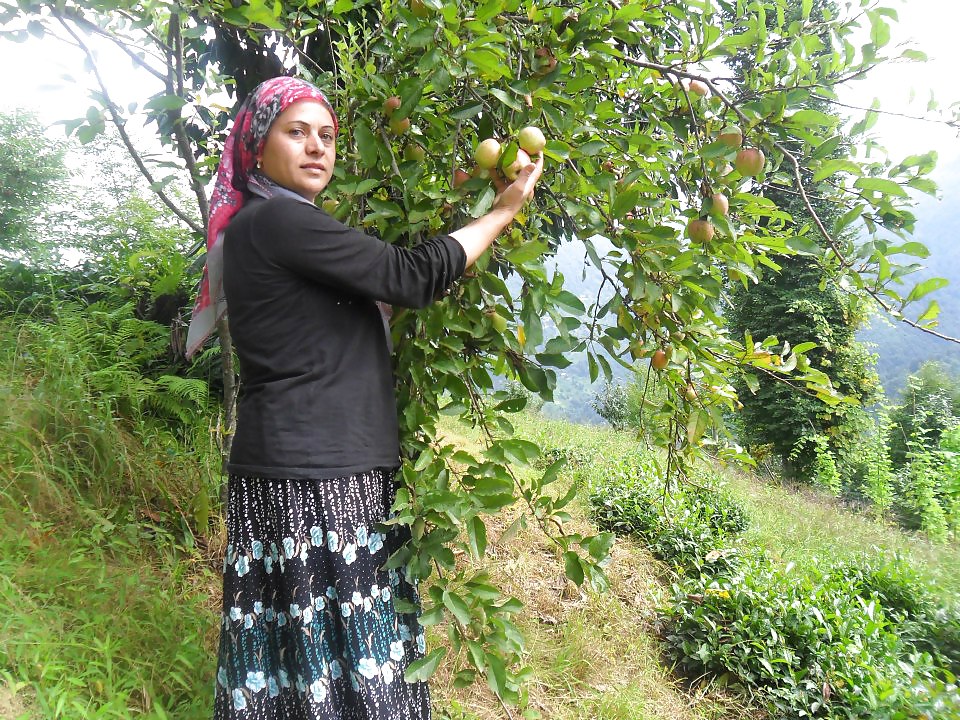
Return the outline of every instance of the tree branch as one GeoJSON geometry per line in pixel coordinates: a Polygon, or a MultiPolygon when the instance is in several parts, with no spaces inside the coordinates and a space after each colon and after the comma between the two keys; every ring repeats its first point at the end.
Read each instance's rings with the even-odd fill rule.
{"type": "MultiPolygon", "coordinates": [[[[840,263],[840,269],[852,268],[852,262],[846,258],[835,239],[826,228],[813,206],[804,186],[799,159],[781,142],[771,139],[773,146],[777,148],[791,164],[796,187],[810,217],[826,242],[840,263]]],[[[672,74],[704,82],[729,110],[735,113],[743,124],[748,126],[752,123],[744,114],[716,85],[710,78],[674,68],[670,66],[624,57],[622,61],[635,66],[658,71],[664,74],[672,74]]],[[[876,290],[864,288],[865,292],[888,314],[900,321],[923,332],[948,341],[960,344],[960,338],[942,334],[905,317],[902,313],[885,302],[876,290]]],[[[857,73],[844,79],[855,77],[857,73]]]]}
{"type": "MultiPolygon", "coordinates": [[[[115,45],[133,60],[135,64],[153,75],[161,81],[165,80],[163,73],[155,69],[133,51],[130,46],[118,37],[83,17],[79,12],[69,8],[57,9],[51,5],[51,12],[62,24],[67,18],[89,32],[105,38],[115,45]]],[[[143,31],[156,43],[165,49],[163,43],[146,31],[143,31]]]]}
{"type": "Polygon", "coordinates": [[[57,11],[53,9],[53,14],[59,21],[85,54],[103,96],[111,121],[115,126],[128,153],[144,177],[150,184],[151,188],[166,206],[194,232],[200,234],[204,233],[204,226],[198,224],[182,210],[174,202],[157,183],[149,169],[145,164],[125,129],[123,120],[118,114],[116,105],[112,100],[97,67],[95,59],[89,48],[75,31],[57,11]]]}

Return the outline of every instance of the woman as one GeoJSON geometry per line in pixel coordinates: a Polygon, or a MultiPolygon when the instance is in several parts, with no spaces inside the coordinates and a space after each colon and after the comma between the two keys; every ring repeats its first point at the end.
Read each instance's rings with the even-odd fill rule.
{"type": "Polygon", "coordinates": [[[212,200],[206,272],[188,338],[188,353],[194,353],[225,309],[220,284],[229,303],[230,326],[243,378],[237,429],[230,457],[223,611],[214,718],[279,719],[419,719],[431,716],[427,685],[404,681],[405,667],[424,654],[424,638],[415,613],[395,611],[393,596],[418,606],[416,591],[402,573],[382,567],[403,539],[381,529],[394,499],[399,446],[387,326],[376,301],[410,307],[425,307],[486,250],[531,195],[542,170],[541,158],[504,189],[491,212],[452,234],[435,237],[410,250],[392,246],[342,225],[313,204],[333,176],[338,120],[327,98],[312,85],[294,78],[276,78],[258,85],[241,107],[225,147],[212,200]]]}

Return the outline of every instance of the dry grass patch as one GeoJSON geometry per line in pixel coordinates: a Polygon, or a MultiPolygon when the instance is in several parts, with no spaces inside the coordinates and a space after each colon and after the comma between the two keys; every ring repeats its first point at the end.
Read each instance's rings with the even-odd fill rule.
{"type": "MultiPolygon", "coordinates": [[[[655,610],[661,591],[662,566],[644,550],[629,540],[620,539],[614,544],[606,570],[610,583],[609,592],[599,594],[578,587],[566,578],[558,547],[529,522],[504,542],[500,539],[521,511],[517,506],[484,518],[490,539],[484,564],[479,566],[461,557],[466,567],[486,570],[507,595],[518,597],[526,607],[515,619],[527,640],[529,707],[550,720],[606,719],[655,720],[702,720],[741,717],[735,707],[743,701],[733,701],[717,693],[690,692],[661,662],[655,610]]],[[[506,711],[483,683],[460,689],[453,688],[453,669],[467,658],[448,656],[432,682],[437,706],[445,709],[444,717],[491,719],[518,715],[514,710],[506,711]]],[[[443,440],[475,453],[483,452],[480,432],[468,426],[445,424],[443,440]]],[[[566,530],[586,534],[596,533],[582,505],[570,508],[575,520],[566,530]]],[[[448,645],[446,625],[430,628],[429,638],[433,646],[448,645]]],[[[558,494],[566,491],[571,481],[569,475],[556,484],[558,494]]]]}

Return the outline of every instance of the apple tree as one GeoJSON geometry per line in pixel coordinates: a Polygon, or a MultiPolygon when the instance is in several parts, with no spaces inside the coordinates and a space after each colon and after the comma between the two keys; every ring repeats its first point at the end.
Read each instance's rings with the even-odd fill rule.
{"type": "MultiPolygon", "coordinates": [[[[816,264],[847,292],[869,298],[895,317],[935,333],[936,303],[914,306],[942,283],[934,279],[911,285],[909,275],[926,249],[912,239],[911,191],[934,192],[929,156],[889,159],[868,135],[879,110],[871,108],[851,124],[815,108],[879,63],[920,54],[888,47],[894,12],[871,0],[851,0],[837,17],[811,17],[811,1],[793,0],[689,0],[684,3],[494,0],[199,2],[65,0],[55,5],[24,0],[3,8],[26,24],[20,32],[54,35],[89,49],[93,35],[115,43],[162,83],[162,90],[130,109],[113,104],[102,72],[87,116],[66,124],[82,139],[142,113],[179,158],[176,168],[143,165],[159,193],[170,171],[183,172],[194,191],[196,207],[168,206],[196,231],[206,215],[205,188],[228,125],[227,107],[272,72],[296,72],[329,91],[341,121],[336,176],[323,201],[338,218],[395,244],[414,245],[429,235],[455,229],[492,207],[496,188],[474,162],[475,147],[492,137],[501,143],[500,168],[516,160],[519,130],[534,125],[546,135],[544,177],[528,210],[447,296],[421,312],[397,310],[392,318],[404,460],[395,522],[410,526],[413,542],[392,561],[430,583],[424,599],[424,623],[447,620],[458,683],[483,678],[504,702],[523,704],[523,639],[511,619],[521,604],[504,596],[481,568],[492,542],[486,520],[507,508],[522,507],[517,522],[542,527],[571,581],[602,588],[609,535],[584,536],[567,530],[571,492],[554,492],[560,464],[533,471],[541,448],[513,436],[509,415],[523,408],[524,396],[503,389],[506,378],[549,400],[571,354],[586,353],[593,379],[608,378],[615,363],[657,374],[667,397],[655,414],[651,436],[662,449],[663,477],[675,483],[703,453],[734,459],[743,453],[717,429],[740,404],[733,380],[755,389],[758,377],[774,377],[825,403],[850,402],[808,358],[817,337],[792,345],[773,337],[734,336],[723,322],[729,283],[749,285],[778,269],[776,257],[801,256],[816,264]],[[576,243],[603,281],[590,298],[574,296],[549,260],[561,243],[576,243]],[[482,428],[487,447],[476,454],[447,443],[436,426],[440,415],[459,417],[482,428]],[[789,188],[807,214],[798,223],[766,193],[770,186],[789,188]],[[817,214],[808,190],[811,181],[842,211],[828,222],[817,214]],[[724,61],[747,53],[753,61],[733,75],[724,61]]],[[[409,671],[417,677],[429,677],[447,651],[439,647],[409,671]]]]}

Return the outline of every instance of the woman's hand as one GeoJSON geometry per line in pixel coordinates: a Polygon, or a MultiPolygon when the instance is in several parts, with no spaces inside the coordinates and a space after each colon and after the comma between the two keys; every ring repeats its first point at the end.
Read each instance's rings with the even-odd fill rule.
{"type": "Polygon", "coordinates": [[[498,192],[492,209],[486,214],[462,228],[449,234],[460,243],[466,254],[466,267],[472,265],[477,259],[512,221],[523,206],[532,196],[543,169],[543,158],[541,154],[536,161],[521,169],[516,179],[508,184],[506,180],[495,173],[493,179],[498,192]]]}
{"type": "Polygon", "coordinates": [[[515,216],[522,208],[525,203],[533,196],[535,187],[542,173],[544,160],[542,154],[537,157],[536,161],[531,163],[522,169],[515,180],[510,184],[495,170],[492,177],[497,193],[493,206],[494,210],[502,209],[510,212],[511,217],[515,216]]]}

